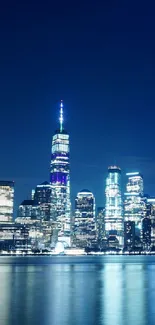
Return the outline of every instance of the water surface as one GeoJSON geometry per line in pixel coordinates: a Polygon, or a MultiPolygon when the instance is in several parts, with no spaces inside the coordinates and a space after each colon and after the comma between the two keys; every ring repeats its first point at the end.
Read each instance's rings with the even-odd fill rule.
{"type": "Polygon", "coordinates": [[[155,325],[155,257],[147,256],[111,256],[95,257],[88,256],[80,257],[0,257],[0,325],[108,325],[155,325]]]}

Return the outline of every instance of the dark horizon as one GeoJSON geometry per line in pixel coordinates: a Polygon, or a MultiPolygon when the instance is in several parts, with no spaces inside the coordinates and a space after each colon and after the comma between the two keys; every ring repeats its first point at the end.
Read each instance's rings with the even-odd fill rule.
{"type": "Polygon", "coordinates": [[[151,0],[147,4],[143,1],[103,1],[87,1],[75,3],[71,1],[51,3],[47,0],[43,3],[32,0],[31,3],[22,3],[18,1],[14,4],[10,1],[1,5],[1,58],[0,62],[1,74],[1,94],[0,98],[1,116],[0,140],[1,156],[1,165],[0,180],[15,180],[15,208],[31,194],[31,189],[45,180],[49,181],[50,169],[50,156],[52,136],[58,124],[58,112],[60,100],[64,100],[65,127],[70,135],[71,179],[71,191],[72,201],[78,191],[86,187],[94,193],[97,206],[102,206],[104,201],[104,182],[108,166],[116,163],[124,173],[128,171],[140,171],[144,177],[144,192],[155,197],[155,155],[152,144],[154,138],[155,100],[154,86],[155,82],[155,44],[154,40],[155,22],[154,16],[155,4],[151,0]]]}

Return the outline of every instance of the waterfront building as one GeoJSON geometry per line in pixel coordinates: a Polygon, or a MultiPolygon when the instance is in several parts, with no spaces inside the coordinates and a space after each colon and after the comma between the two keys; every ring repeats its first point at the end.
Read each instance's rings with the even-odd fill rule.
{"type": "Polygon", "coordinates": [[[34,203],[40,207],[40,216],[42,220],[46,221],[50,221],[51,219],[51,197],[52,189],[50,184],[46,181],[36,187],[35,192],[33,198],[34,196],[34,203]]]}
{"type": "Polygon", "coordinates": [[[142,221],[142,236],[143,248],[145,249],[149,249],[151,245],[151,219],[147,217],[144,217],[142,221]]]}
{"type": "Polygon", "coordinates": [[[12,181],[0,181],[0,222],[8,222],[12,221],[13,217],[14,199],[14,182],[12,181]]]}
{"type": "Polygon", "coordinates": [[[132,250],[134,248],[135,244],[135,223],[136,222],[128,220],[130,221],[125,221],[124,224],[124,248],[128,250],[132,250]]]}
{"type": "Polygon", "coordinates": [[[63,101],[61,101],[60,108],[59,127],[53,136],[52,142],[51,163],[50,179],[51,189],[51,216],[52,220],[56,221],[58,226],[59,232],[59,236],[70,236],[70,216],[71,212],[70,189],[70,172],[69,149],[69,136],[68,132],[64,129],[63,112],[63,101]]]}
{"type": "Polygon", "coordinates": [[[115,166],[110,166],[108,169],[108,174],[106,180],[106,184],[105,193],[106,197],[105,208],[105,218],[104,216],[105,224],[105,233],[107,237],[113,235],[117,236],[117,240],[118,239],[120,244],[122,244],[123,238],[123,213],[122,204],[121,183],[121,170],[119,167],[115,166]]]}
{"type": "Polygon", "coordinates": [[[155,198],[153,197],[148,197],[147,200],[147,212],[146,216],[150,218],[151,222],[151,241],[154,246],[155,244],[155,198]]]}
{"type": "Polygon", "coordinates": [[[140,234],[142,223],[142,219],[145,215],[145,201],[143,198],[143,176],[138,172],[131,172],[133,173],[128,173],[126,174],[127,178],[126,190],[125,194],[124,207],[124,220],[127,221],[134,221],[135,223],[136,234],[140,236],[140,234]]]}
{"type": "Polygon", "coordinates": [[[88,245],[92,245],[96,238],[95,217],[95,198],[93,194],[93,193],[86,189],[84,189],[78,193],[76,198],[75,201],[75,210],[73,231],[74,241],[77,247],[87,247],[88,245]]]}
{"type": "Polygon", "coordinates": [[[101,243],[104,237],[105,233],[105,225],[104,221],[105,209],[104,207],[99,207],[97,208],[96,223],[97,239],[99,244],[101,243]]]}
{"type": "Polygon", "coordinates": [[[120,244],[118,239],[116,235],[110,234],[107,240],[107,247],[108,249],[113,251],[114,250],[118,249],[120,244]]]}
{"type": "Polygon", "coordinates": [[[27,226],[25,225],[18,224],[13,222],[2,222],[4,223],[0,223],[0,250],[9,250],[14,249],[18,247],[25,247],[28,245],[29,237],[29,230],[27,226]]]}
{"type": "Polygon", "coordinates": [[[25,200],[19,205],[18,210],[18,218],[28,218],[34,220],[40,219],[41,218],[41,214],[40,207],[35,200],[25,200]]]}

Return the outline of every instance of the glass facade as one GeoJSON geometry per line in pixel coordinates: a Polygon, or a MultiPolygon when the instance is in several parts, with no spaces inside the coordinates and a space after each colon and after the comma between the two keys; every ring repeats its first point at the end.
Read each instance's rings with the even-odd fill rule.
{"type": "Polygon", "coordinates": [[[151,241],[154,246],[155,244],[155,199],[154,197],[151,197],[147,198],[147,204],[146,202],[147,210],[146,216],[150,218],[151,222],[151,241]]]}
{"type": "Polygon", "coordinates": [[[151,219],[147,217],[144,217],[142,221],[142,234],[143,248],[145,249],[149,249],[151,245],[151,219]]]}
{"type": "Polygon", "coordinates": [[[124,204],[124,220],[127,221],[134,221],[135,223],[136,231],[137,235],[139,230],[140,233],[141,227],[141,223],[145,213],[145,203],[143,199],[143,179],[142,175],[138,172],[134,172],[132,173],[127,173],[126,175],[128,178],[127,182],[126,189],[124,204]]]}
{"type": "Polygon", "coordinates": [[[98,207],[97,210],[96,222],[97,234],[97,238],[99,243],[103,240],[105,232],[105,225],[104,221],[105,213],[105,208],[103,207],[98,207]]]}
{"type": "Polygon", "coordinates": [[[115,166],[110,166],[108,169],[108,175],[106,179],[106,184],[105,193],[106,197],[105,212],[105,231],[106,235],[112,234],[118,236],[118,237],[123,236],[123,216],[122,205],[121,184],[121,170],[119,167],[115,166]]]}
{"type": "Polygon", "coordinates": [[[70,212],[71,208],[70,195],[70,175],[69,152],[69,137],[68,133],[64,130],[63,125],[63,104],[61,100],[60,111],[60,127],[55,133],[52,140],[51,164],[50,180],[51,188],[51,216],[52,220],[57,222],[59,230],[59,236],[62,235],[62,236],[66,235],[70,233],[70,212]]]}
{"type": "Polygon", "coordinates": [[[51,186],[47,181],[44,182],[36,187],[34,195],[34,201],[40,208],[40,216],[42,220],[46,221],[50,221],[51,217],[51,193],[52,191],[51,186]]]}
{"type": "Polygon", "coordinates": [[[13,216],[14,198],[14,182],[10,181],[0,181],[0,222],[7,222],[12,221],[13,216]]]}
{"type": "Polygon", "coordinates": [[[96,238],[95,219],[95,198],[93,194],[88,190],[82,190],[82,191],[78,193],[76,198],[75,201],[75,209],[74,224],[73,229],[74,227],[74,233],[76,246],[82,247],[86,247],[90,243],[96,238]]]}
{"type": "Polygon", "coordinates": [[[18,218],[29,218],[35,220],[36,220],[40,219],[41,215],[40,206],[33,200],[25,200],[19,205],[18,212],[18,218]]]}
{"type": "Polygon", "coordinates": [[[124,224],[124,248],[130,250],[134,248],[135,244],[135,222],[133,221],[125,221],[124,224]]]}

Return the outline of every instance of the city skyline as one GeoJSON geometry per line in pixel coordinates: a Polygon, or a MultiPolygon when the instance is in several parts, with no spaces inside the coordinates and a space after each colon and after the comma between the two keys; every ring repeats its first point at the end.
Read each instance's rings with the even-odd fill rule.
{"type": "Polygon", "coordinates": [[[154,34],[154,5],[146,7],[144,3],[124,2],[120,4],[116,2],[112,5],[109,1],[93,3],[95,1],[74,4],[70,2],[68,8],[64,2],[48,4],[43,13],[41,5],[36,3],[32,0],[31,5],[22,3],[18,6],[9,10],[6,4],[2,5],[1,12],[3,18],[1,22],[4,33],[1,46],[1,95],[0,99],[1,115],[0,143],[1,153],[1,160],[0,179],[13,179],[15,183],[15,197],[18,205],[28,194],[30,189],[48,179],[51,137],[55,128],[55,122],[58,116],[57,107],[60,99],[64,99],[65,107],[65,122],[71,137],[71,158],[72,200],[81,188],[87,188],[91,190],[97,199],[97,206],[102,204],[104,178],[108,165],[117,164],[125,173],[134,170],[140,171],[145,176],[145,191],[154,196],[155,176],[152,172],[155,166],[155,154],[152,148],[152,139],[154,139],[155,97],[154,91],[155,77],[155,70],[154,59],[155,55],[154,34]]]}
{"type": "MultiPolygon", "coordinates": [[[[57,118],[57,128],[55,132],[55,134],[53,130],[52,147],[50,167],[49,174],[51,175],[43,182],[50,182],[51,186],[52,184],[52,179],[54,175],[53,171],[57,163],[55,159],[55,153],[57,146],[66,146],[66,150],[71,151],[67,148],[69,148],[69,138],[68,134],[65,130],[64,125],[64,116],[65,114],[63,106],[64,106],[63,101],[62,99],[57,106],[58,117],[57,118]],[[61,137],[61,133],[62,137],[67,136],[67,138],[65,139],[56,139],[60,137],[61,137]],[[59,144],[57,145],[57,141],[59,141],[59,144]],[[64,132],[65,134],[64,136],[63,134],[64,132]],[[53,164],[54,161],[54,166],[53,164]]],[[[126,165],[126,169],[122,170],[122,179],[121,183],[122,200],[126,193],[126,186],[129,186],[126,182],[126,176],[131,174],[136,175],[141,175],[141,173],[134,168],[133,167],[130,171],[126,165]],[[125,172],[125,170],[128,170],[128,173],[125,172]]],[[[106,197],[105,192],[107,176],[108,175],[107,171],[105,172],[104,172],[102,176],[103,180],[102,187],[102,200],[99,202],[98,198],[94,192],[92,191],[94,193],[95,199],[97,203],[96,206],[105,206],[106,202],[106,197]]],[[[16,191],[15,194],[14,207],[15,205],[14,214],[15,218],[17,214],[16,212],[18,208],[18,207],[24,199],[30,200],[31,198],[31,191],[33,191],[33,188],[42,185],[43,180],[41,180],[41,185],[37,184],[33,184],[33,187],[29,189],[27,194],[25,198],[23,196],[21,202],[16,201],[16,191]]],[[[80,189],[78,187],[78,189],[77,193],[70,193],[70,175],[67,185],[68,198],[71,197],[72,206],[74,205],[74,201],[76,197],[76,196],[80,189]]],[[[147,193],[146,194],[144,184],[143,186],[144,194],[151,196],[149,197],[154,197],[155,193],[152,195],[151,193],[147,193]]],[[[71,208],[70,205],[69,200],[67,205],[69,210],[71,208]]],[[[84,187],[85,180],[84,178],[81,188],[84,187]]],[[[93,188],[93,184],[92,183],[89,189],[93,188]]],[[[72,161],[72,156],[68,158],[72,161]]],[[[106,168],[110,168],[110,163],[106,168]]],[[[15,188],[18,188],[18,184],[16,184],[15,188]]],[[[69,176],[70,174],[70,166],[69,168],[69,176]]],[[[144,183],[145,181],[145,174],[144,176],[144,183]]],[[[69,220],[69,215],[70,213],[69,211],[68,218],[69,220]]],[[[67,124],[67,121],[65,121],[65,124],[67,124]]],[[[74,211],[73,207],[71,211],[74,211]]],[[[59,169],[59,166],[56,167],[59,169]]],[[[71,165],[71,169],[72,171],[72,167],[71,165]]],[[[99,197],[101,194],[100,192],[99,197]]],[[[91,179],[90,182],[91,184],[91,179]]],[[[63,183],[62,186],[64,185],[63,183]]],[[[54,207],[54,202],[53,205],[54,207]]]]}
{"type": "Polygon", "coordinates": [[[0,315],[0,325],[128,325],[155,325],[154,299],[155,295],[155,156],[154,145],[155,133],[154,129],[155,113],[155,1],[130,0],[48,1],[8,1],[1,2],[0,37],[1,41],[0,64],[0,155],[0,290],[1,294],[0,315]]]}
{"type": "Polygon", "coordinates": [[[70,233],[71,204],[70,197],[70,148],[69,135],[64,126],[63,109],[63,99],[60,103],[59,120],[59,127],[55,132],[52,138],[51,159],[50,179],[51,191],[51,219],[58,222],[59,227],[59,231],[63,234],[70,233]]]}

